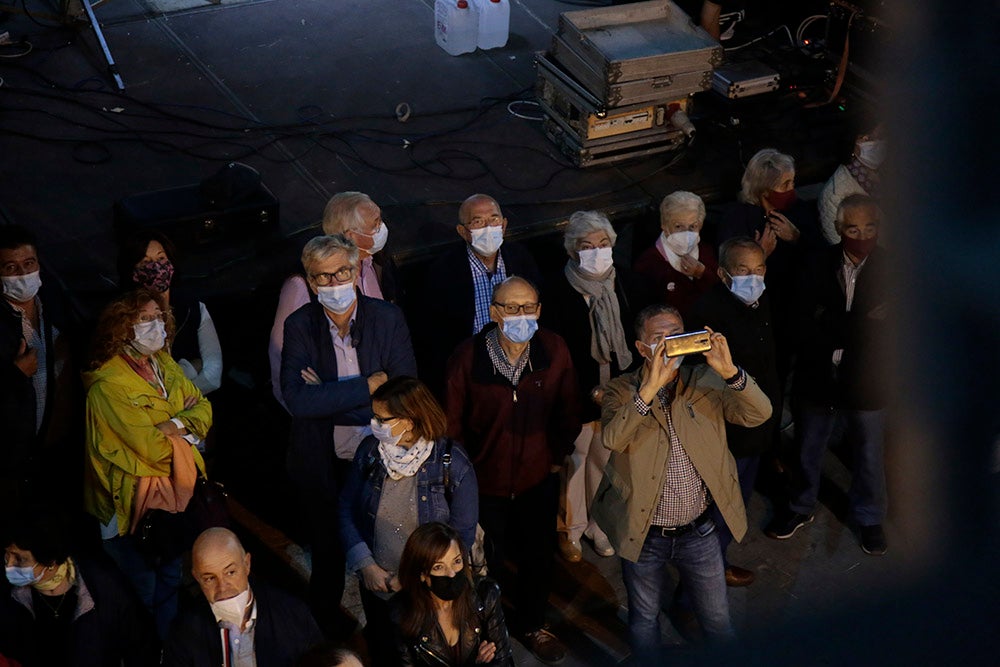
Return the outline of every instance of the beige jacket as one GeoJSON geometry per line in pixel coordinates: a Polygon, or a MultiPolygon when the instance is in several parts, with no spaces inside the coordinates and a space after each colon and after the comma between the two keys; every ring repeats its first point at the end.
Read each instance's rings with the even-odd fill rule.
{"type": "MultiPolygon", "coordinates": [[[[606,386],[602,409],[603,443],[612,453],[593,503],[592,514],[619,554],[627,560],[636,561],[650,526],[663,482],[670,446],[666,417],[657,404],[644,417],[635,409],[635,398],[641,378],[641,370],[616,378],[606,386]]],[[[679,438],[694,466],[704,481],[736,539],[741,540],[747,529],[746,514],[740,491],[735,463],[727,447],[724,421],[749,427],[763,423],[771,414],[771,406],[767,397],[749,375],[743,391],[733,391],[708,365],[682,366],[675,397],[671,407],[672,420],[679,438]]]]}

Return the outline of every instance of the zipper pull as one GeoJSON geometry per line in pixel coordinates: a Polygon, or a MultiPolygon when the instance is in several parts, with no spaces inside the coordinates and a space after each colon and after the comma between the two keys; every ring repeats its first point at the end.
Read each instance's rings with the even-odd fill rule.
{"type": "Polygon", "coordinates": [[[517,389],[516,391],[516,387],[513,391],[513,402],[516,403],[518,402],[517,389]]]}
{"type": "Polygon", "coordinates": [[[694,419],[695,415],[691,403],[686,403],[686,407],[689,414],[692,419],[694,419]]]}

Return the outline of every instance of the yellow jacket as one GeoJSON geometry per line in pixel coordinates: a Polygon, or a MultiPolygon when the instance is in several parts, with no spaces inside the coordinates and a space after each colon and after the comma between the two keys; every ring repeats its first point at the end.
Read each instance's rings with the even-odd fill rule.
{"type": "MultiPolygon", "coordinates": [[[[593,502],[592,515],[622,558],[637,561],[656,508],[670,450],[670,442],[666,419],[657,402],[644,417],[635,409],[635,396],[641,380],[642,369],[614,379],[606,387],[602,408],[603,445],[613,450],[593,502]]],[[[682,366],[674,400],[670,407],[673,424],[688,456],[707,487],[736,539],[741,540],[746,531],[747,522],[734,460],[727,447],[725,421],[749,427],[765,422],[771,414],[771,403],[749,374],[744,390],[731,390],[714,370],[703,364],[696,366],[682,366]]]]}
{"type": "MultiPolygon", "coordinates": [[[[145,476],[168,476],[171,471],[172,446],[155,425],[177,417],[190,433],[204,439],[212,423],[212,406],[166,351],[162,350],[153,355],[161,370],[168,397],[164,399],[118,355],[97,369],[82,374],[86,391],[86,456],[84,490],[84,508],[106,525],[117,514],[119,535],[127,534],[134,505],[137,478],[145,476]],[[200,401],[192,407],[184,410],[184,400],[190,396],[197,396],[200,401]]],[[[197,467],[204,474],[204,461],[196,448],[194,454],[197,467]]]]}

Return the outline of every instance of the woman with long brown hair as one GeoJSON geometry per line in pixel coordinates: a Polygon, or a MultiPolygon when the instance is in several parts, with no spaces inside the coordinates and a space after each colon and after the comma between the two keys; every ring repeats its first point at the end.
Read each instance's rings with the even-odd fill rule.
{"type": "Polygon", "coordinates": [[[399,633],[397,644],[403,664],[449,667],[483,664],[510,667],[514,665],[509,638],[501,606],[499,585],[485,577],[474,584],[467,550],[462,547],[458,533],[446,524],[433,522],[422,525],[411,534],[404,549],[400,565],[399,577],[402,593],[395,609],[399,633]]]}
{"type": "Polygon", "coordinates": [[[113,300],[102,312],[96,329],[90,366],[83,378],[86,389],[86,448],[84,509],[100,521],[104,550],[111,556],[134,585],[146,607],[153,613],[162,638],[176,612],[183,544],[170,553],[150,554],[142,549],[136,531],[146,511],[159,508],[175,515],[184,510],[193,493],[198,472],[204,473],[204,463],[196,446],[207,434],[212,422],[211,405],[169,354],[169,347],[174,331],[173,318],[161,295],[143,287],[113,300]]]}

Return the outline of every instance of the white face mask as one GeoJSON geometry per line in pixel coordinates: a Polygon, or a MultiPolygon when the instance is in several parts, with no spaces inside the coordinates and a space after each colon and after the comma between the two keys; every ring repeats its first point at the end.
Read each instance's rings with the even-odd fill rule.
{"type": "Polygon", "coordinates": [[[885,140],[872,140],[859,143],[856,157],[861,164],[870,169],[877,170],[881,165],[885,158],[887,146],[885,140]]]}
{"type": "Polygon", "coordinates": [[[484,256],[491,256],[497,252],[503,243],[503,225],[498,226],[488,226],[478,229],[474,229],[470,230],[471,238],[470,244],[477,253],[484,256]]]}
{"type": "Polygon", "coordinates": [[[164,322],[159,319],[148,322],[141,322],[133,326],[135,337],[132,343],[133,347],[141,354],[146,355],[152,355],[164,347],[166,336],[166,332],[164,322]]]}
{"type": "Polygon", "coordinates": [[[14,302],[21,303],[29,301],[35,297],[41,286],[40,272],[36,271],[32,273],[19,276],[2,276],[3,291],[4,295],[10,300],[14,302]]]}
{"type": "Polygon", "coordinates": [[[383,222],[374,234],[370,235],[358,232],[358,234],[372,239],[373,243],[372,247],[366,250],[369,254],[373,255],[381,251],[385,246],[389,235],[387,227],[383,222]]]}
{"type": "Polygon", "coordinates": [[[321,286],[317,288],[318,300],[323,307],[334,313],[341,314],[346,313],[354,303],[356,299],[355,285],[352,282],[347,284],[331,286],[321,286]]]}
{"type": "Polygon", "coordinates": [[[697,247],[700,241],[700,236],[698,232],[688,231],[670,233],[669,235],[661,233],[664,245],[669,248],[678,255],[688,255],[697,247]]]}
{"type": "Polygon", "coordinates": [[[381,443],[387,446],[398,446],[398,444],[405,433],[404,431],[397,435],[392,435],[393,426],[388,423],[381,423],[373,418],[371,421],[370,426],[372,433],[381,443]]]}
{"type": "Polygon", "coordinates": [[[613,266],[613,251],[611,247],[580,250],[578,253],[580,268],[583,272],[597,276],[603,275],[613,266]]]}
{"type": "Polygon", "coordinates": [[[242,626],[246,611],[250,601],[250,590],[249,586],[245,591],[229,599],[214,602],[210,604],[211,609],[217,621],[228,623],[242,630],[242,626]]]}

